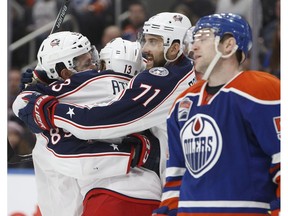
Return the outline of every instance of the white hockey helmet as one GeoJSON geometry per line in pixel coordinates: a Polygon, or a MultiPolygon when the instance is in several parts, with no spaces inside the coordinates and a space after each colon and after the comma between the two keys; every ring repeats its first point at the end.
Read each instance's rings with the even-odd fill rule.
{"type": "Polygon", "coordinates": [[[81,55],[91,51],[92,56],[92,60],[95,64],[99,59],[98,52],[94,46],[92,46],[88,38],[79,33],[75,32],[65,31],[61,31],[63,32],[58,32],[50,35],[43,41],[39,49],[37,56],[38,60],[38,64],[37,66],[46,71],[47,75],[50,79],[55,79],[60,78],[55,66],[59,63],[63,63],[67,69],[76,72],[74,68],[75,68],[75,58],[81,55]]]}
{"type": "Polygon", "coordinates": [[[176,58],[176,59],[172,60],[173,61],[175,60],[183,53],[183,47],[182,45],[184,37],[186,32],[192,25],[188,17],[180,13],[168,12],[163,12],[158,14],[157,14],[144,23],[143,31],[143,35],[148,34],[157,35],[162,37],[163,38],[164,46],[164,56],[166,60],[166,61],[170,61],[166,58],[166,55],[167,51],[175,40],[179,40],[180,44],[180,50],[176,58]]]}
{"type": "Polygon", "coordinates": [[[112,70],[116,72],[120,72],[126,74],[130,74],[128,75],[134,76],[145,69],[146,65],[142,56],[141,50],[141,46],[139,42],[133,42],[126,40],[125,40],[120,37],[118,37],[114,39],[107,43],[105,47],[101,49],[99,56],[100,56],[100,63],[101,61],[105,62],[106,70],[112,70]]]}

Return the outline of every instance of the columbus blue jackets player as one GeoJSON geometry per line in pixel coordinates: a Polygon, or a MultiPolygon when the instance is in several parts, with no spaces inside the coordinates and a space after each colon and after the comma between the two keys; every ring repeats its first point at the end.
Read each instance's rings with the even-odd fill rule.
{"type": "Polygon", "coordinates": [[[177,215],[218,216],[222,215],[237,216],[255,216],[268,215],[269,210],[274,216],[278,215],[280,204],[280,80],[268,73],[257,71],[242,71],[241,66],[252,46],[250,25],[241,17],[230,13],[208,15],[199,19],[194,30],[188,30],[185,38],[193,40],[185,49],[193,59],[196,71],[203,74],[204,80],[198,82],[180,95],[175,102],[167,120],[169,152],[166,174],[166,184],[163,190],[162,199],[160,207],[153,215],[177,215]]]}
{"type": "MultiPolygon", "coordinates": [[[[85,195],[81,196],[77,180],[109,177],[127,173],[130,165],[135,166],[141,165],[141,156],[147,156],[143,153],[149,153],[150,150],[145,151],[145,144],[143,150],[139,152],[140,160],[137,162],[138,156],[133,158],[134,152],[138,154],[138,150],[143,149],[130,144],[132,138],[141,138],[145,142],[145,137],[140,135],[133,135],[133,137],[124,138],[125,145],[119,145],[120,141],[114,140],[110,140],[111,143],[96,141],[81,140],[66,131],[56,128],[51,130],[36,134],[37,140],[36,144],[33,150],[33,160],[34,164],[38,195],[38,202],[42,215],[78,215],[82,214],[82,202],[85,195]],[[69,186],[69,190],[64,189],[69,186]]],[[[39,84],[27,88],[18,96],[13,105],[14,112],[18,114],[18,107],[23,105],[21,103],[24,96],[32,91],[36,91],[55,96],[61,101],[68,101],[80,105],[93,102],[98,103],[109,102],[111,98],[126,87],[131,77],[141,71],[144,65],[141,55],[141,48],[139,43],[127,41],[120,38],[116,38],[105,46],[101,51],[101,68],[110,70],[98,73],[95,64],[97,55],[96,50],[91,49],[91,45],[88,39],[81,34],[73,32],[61,32],[49,35],[43,42],[38,53],[39,63],[38,67],[48,70],[47,75],[54,79],[55,82],[48,86],[39,84]],[[112,71],[115,67],[119,73],[112,71]],[[55,78],[62,79],[56,82],[55,78]],[[69,62],[73,62],[73,64],[68,66],[69,62]],[[55,73],[52,72],[56,65],[55,73]]]]}
{"type": "MultiPolygon", "coordinates": [[[[184,34],[191,24],[187,17],[178,13],[169,13],[165,12],[156,15],[146,21],[143,28],[144,40],[142,51],[146,54],[148,70],[143,71],[132,79],[129,83],[128,88],[124,90],[114,102],[107,106],[96,106],[82,107],[72,104],[56,102],[54,106],[49,109],[45,109],[46,105],[51,104],[53,100],[44,102],[38,119],[34,119],[39,123],[42,119],[46,122],[44,127],[48,128],[57,126],[64,128],[78,137],[84,139],[99,139],[114,138],[150,128],[160,141],[161,149],[161,161],[160,174],[162,179],[165,170],[167,154],[167,142],[166,119],[170,108],[173,102],[180,93],[195,82],[195,75],[192,69],[191,60],[187,59],[183,54],[182,45],[184,34]],[[67,115],[69,108],[74,110],[72,116],[67,115]]],[[[127,176],[123,176],[123,178],[111,179],[104,181],[95,181],[95,184],[104,186],[107,190],[100,190],[101,194],[110,195],[109,199],[116,197],[123,200],[130,201],[123,204],[122,212],[129,211],[132,203],[141,203],[148,199],[160,200],[162,187],[159,183],[159,178],[153,173],[143,170],[131,169],[127,176]]],[[[99,193],[99,189],[89,192],[85,199],[88,200],[99,193]]],[[[31,113],[32,110],[27,106],[19,112],[31,113]]],[[[102,210],[113,209],[107,204],[103,203],[102,210]]],[[[109,213],[105,212],[101,215],[120,215],[113,211],[109,213]]],[[[35,104],[32,100],[30,104],[35,104]]]]}

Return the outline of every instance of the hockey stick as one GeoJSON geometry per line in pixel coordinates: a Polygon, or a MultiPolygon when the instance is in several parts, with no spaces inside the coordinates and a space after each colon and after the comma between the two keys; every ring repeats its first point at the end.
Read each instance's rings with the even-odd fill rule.
{"type": "Polygon", "coordinates": [[[9,141],[8,139],[7,141],[8,157],[8,164],[14,164],[26,162],[32,161],[32,154],[20,155],[16,154],[9,141]]]}
{"type": "Polygon", "coordinates": [[[57,17],[53,26],[50,33],[51,34],[56,32],[59,31],[60,28],[62,23],[63,23],[65,17],[71,0],[65,0],[58,13],[57,17]]]}

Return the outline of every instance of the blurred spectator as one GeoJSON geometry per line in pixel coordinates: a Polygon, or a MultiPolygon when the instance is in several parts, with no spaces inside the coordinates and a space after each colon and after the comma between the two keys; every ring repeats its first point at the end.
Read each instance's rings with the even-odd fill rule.
{"type": "Polygon", "coordinates": [[[263,70],[268,72],[274,75],[280,79],[280,47],[281,47],[280,43],[281,39],[280,28],[280,23],[278,23],[274,32],[274,35],[272,44],[272,48],[267,50],[265,57],[264,55],[263,70]]]}
{"type": "Polygon", "coordinates": [[[276,0],[275,2],[274,9],[274,19],[273,19],[268,23],[264,26],[261,32],[262,43],[261,50],[261,54],[260,56],[262,64],[263,69],[262,70],[266,71],[280,78],[280,35],[281,30],[280,19],[280,0],[276,0]]]}
{"type": "Polygon", "coordinates": [[[11,108],[12,104],[19,93],[20,90],[19,85],[20,87],[21,76],[21,72],[19,68],[13,67],[9,70],[8,75],[8,108],[11,108]]]}
{"type": "MultiPolygon", "coordinates": [[[[57,1],[55,0],[37,0],[33,6],[32,9],[32,20],[31,18],[32,23],[31,24],[27,26],[27,30],[30,32],[34,31],[42,27],[51,22],[54,22],[57,16],[58,12],[57,1]]],[[[50,32],[46,32],[37,37],[36,42],[36,48],[37,50],[40,46],[43,40],[48,36],[50,32]]]]}
{"type": "Polygon", "coordinates": [[[113,17],[114,15],[112,11],[112,4],[111,0],[72,0],[71,5],[71,14],[74,15],[79,25],[79,31],[88,38],[93,45],[101,44],[101,38],[105,27],[111,24],[112,20],[114,21],[113,17]]]}
{"type": "Polygon", "coordinates": [[[215,13],[215,3],[211,0],[180,0],[182,1],[177,0],[172,4],[171,9],[171,11],[181,13],[187,16],[190,20],[193,26],[194,25],[200,17],[215,13]]]}
{"type": "Polygon", "coordinates": [[[123,36],[122,35],[122,32],[120,28],[118,26],[114,25],[109,25],[111,26],[107,26],[104,30],[101,40],[101,44],[97,46],[98,51],[100,52],[101,49],[109,42],[113,39],[119,37],[123,36]]]}
{"type": "Polygon", "coordinates": [[[143,2],[139,1],[134,1],[129,4],[128,9],[128,17],[122,21],[121,27],[122,29],[122,38],[128,40],[132,41],[136,41],[138,34],[142,29],[144,23],[147,19],[148,16],[147,13],[146,7],[143,2]]]}
{"type": "Polygon", "coordinates": [[[280,0],[276,0],[275,3],[274,7],[274,11],[275,17],[269,22],[264,26],[261,32],[261,36],[263,39],[263,45],[266,47],[264,48],[271,49],[272,47],[274,35],[275,30],[276,32],[277,27],[280,23],[280,0]]]}
{"type": "MultiPolygon", "coordinates": [[[[26,28],[29,18],[29,12],[28,8],[21,4],[15,1],[8,1],[9,5],[9,12],[11,13],[8,13],[9,19],[8,27],[9,43],[12,43],[18,40],[23,37],[27,34],[26,28]]],[[[15,65],[24,66],[28,59],[27,55],[28,49],[28,47],[29,46],[25,45],[11,53],[11,55],[9,59],[11,65],[15,65]]]]}
{"type": "MultiPolygon", "coordinates": [[[[35,141],[34,134],[32,137],[32,133],[29,132],[27,128],[23,127],[19,122],[11,120],[8,120],[7,127],[8,125],[8,139],[10,143],[11,147],[12,147],[16,154],[21,155],[29,154],[31,153],[34,146],[35,141]]],[[[15,164],[9,164],[8,167],[11,168],[33,168],[33,163],[31,160],[31,162],[15,164]]]]}
{"type": "Polygon", "coordinates": [[[260,43],[259,38],[261,27],[262,29],[263,13],[263,9],[261,0],[252,0],[254,1],[248,0],[218,0],[216,6],[216,13],[226,12],[229,13],[229,12],[241,15],[242,16],[247,20],[250,25],[252,29],[252,33],[253,39],[252,37],[253,45],[251,52],[250,50],[251,55],[250,60],[250,64],[248,69],[254,69],[258,70],[259,68],[260,63],[259,59],[260,49],[259,51],[260,43]]]}

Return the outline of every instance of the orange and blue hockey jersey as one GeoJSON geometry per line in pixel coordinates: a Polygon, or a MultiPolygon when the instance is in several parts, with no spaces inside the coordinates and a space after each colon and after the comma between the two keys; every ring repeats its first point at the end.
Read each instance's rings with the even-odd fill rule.
{"type": "Polygon", "coordinates": [[[268,211],[279,210],[280,206],[280,80],[267,73],[254,71],[245,71],[240,73],[227,83],[214,95],[207,101],[207,93],[205,89],[207,82],[201,80],[181,94],[175,102],[167,120],[169,147],[169,159],[167,163],[166,178],[166,184],[163,190],[161,206],[155,211],[155,215],[175,215],[180,216],[189,215],[206,216],[210,215],[217,216],[223,215],[236,216],[254,216],[267,215],[268,211]]]}

